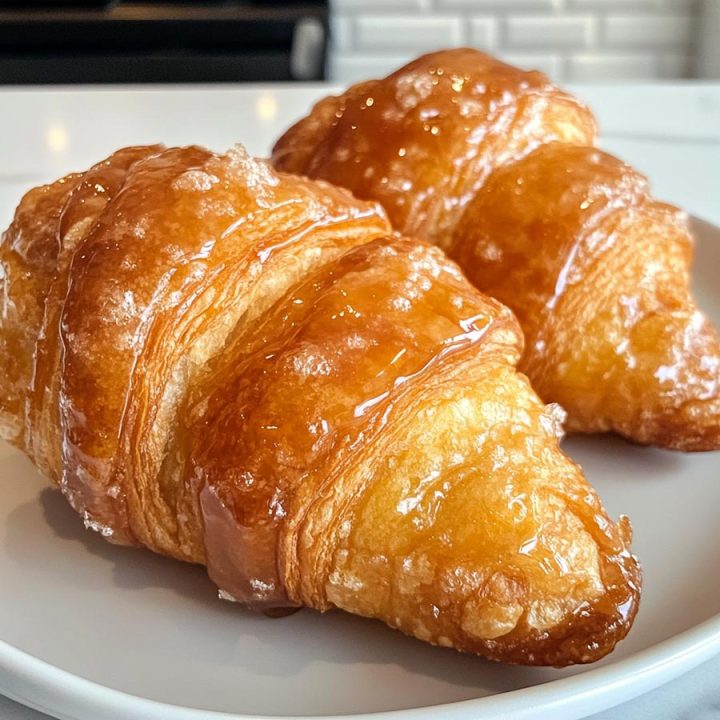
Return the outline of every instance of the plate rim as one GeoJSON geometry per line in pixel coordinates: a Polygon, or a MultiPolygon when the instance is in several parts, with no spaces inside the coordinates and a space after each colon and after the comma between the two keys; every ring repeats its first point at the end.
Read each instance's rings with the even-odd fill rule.
{"type": "Polygon", "coordinates": [[[599,712],[636,697],[675,678],[720,653],[720,612],[705,621],[652,646],[620,660],[571,676],[486,697],[428,706],[359,714],[333,715],[265,715],[234,713],[176,705],[139,696],[109,687],[62,669],[0,640],[0,693],[29,707],[66,720],[86,720],[89,716],[100,720],[121,717],[149,720],[303,720],[427,720],[440,717],[446,720],[476,719],[502,717],[508,720],[557,720],[559,710],[572,711],[563,717],[581,718],[586,711],[599,712]]]}

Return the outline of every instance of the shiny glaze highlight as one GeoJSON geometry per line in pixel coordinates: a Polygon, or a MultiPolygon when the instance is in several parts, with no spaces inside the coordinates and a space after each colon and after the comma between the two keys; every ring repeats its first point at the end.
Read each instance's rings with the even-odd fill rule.
{"type": "Polygon", "coordinates": [[[408,236],[420,238],[446,248],[453,229],[464,208],[495,167],[525,155],[540,144],[556,140],[580,144],[593,144],[596,131],[594,119],[588,109],[567,93],[557,90],[541,72],[523,72],[473,49],[455,49],[422,56],[386,78],[359,83],[336,97],[327,97],[316,104],[311,113],[286,132],[274,146],[272,160],[277,169],[327,180],[351,190],[357,197],[378,200],[386,210],[394,227],[408,236]]]}
{"type": "Polygon", "coordinates": [[[639,442],[683,450],[706,450],[720,447],[720,338],[715,328],[696,306],[689,290],[693,242],[684,212],[650,197],[647,179],[619,160],[594,148],[556,144],[545,145],[519,161],[496,170],[470,204],[456,230],[450,253],[465,269],[471,281],[514,309],[524,330],[527,343],[521,365],[542,397],[561,403],[569,412],[569,428],[590,432],[616,431],[639,442]]]}

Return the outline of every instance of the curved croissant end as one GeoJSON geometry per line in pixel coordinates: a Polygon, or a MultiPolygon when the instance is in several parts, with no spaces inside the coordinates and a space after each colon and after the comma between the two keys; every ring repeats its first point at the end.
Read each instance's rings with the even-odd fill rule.
{"type": "Polygon", "coordinates": [[[0,398],[8,433],[59,485],[87,525],[113,542],[140,545],[183,560],[204,563],[224,596],[263,610],[301,605],[323,610],[335,607],[374,618],[426,641],[513,662],[562,665],[595,660],[610,651],[632,625],[639,599],[640,569],[630,550],[629,522],[612,523],[579,469],[558,449],[559,411],[544,406],[515,367],[523,349],[519,327],[510,310],[477,292],[438,248],[388,235],[389,226],[380,209],[324,184],[275,173],[239,148],[220,156],[199,148],[146,147],[123,150],[88,171],[27,194],[0,246],[4,314],[0,326],[0,362],[9,369],[0,398]]]}
{"type": "Polygon", "coordinates": [[[520,319],[527,341],[521,369],[531,377],[538,393],[563,405],[571,413],[569,427],[592,432],[615,431],[638,442],[685,450],[708,450],[720,447],[720,339],[716,330],[695,305],[689,289],[692,240],[684,213],[649,196],[646,178],[612,156],[592,148],[549,143],[518,162],[497,169],[469,205],[458,226],[450,253],[466,270],[471,281],[511,307],[520,319]]]}
{"type": "Polygon", "coordinates": [[[128,460],[118,455],[135,419],[135,399],[143,399],[142,420],[154,428],[148,439],[156,458],[173,430],[175,410],[187,385],[201,375],[207,358],[219,350],[238,324],[259,314],[321,258],[328,258],[390,230],[378,206],[353,200],[346,191],[278,176],[264,164],[249,158],[241,146],[220,157],[198,147],[166,149],[156,146],[122,150],[88,171],[33,190],[25,196],[0,248],[5,277],[2,288],[7,313],[3,319],[0,351],[9,368],[0,396],[7,438],[25,448],[44,473],[59,482],[72,505],[114,542],[142,542],[185,558],[193,550],[175,547],[177,538],[149,538],[158,528],[129,528],[126,505],[134,500],[119,491],[128,460]]]}
{"type": "Polygon", "coordinates": [[[529,341],[521,366],[545,402],[560,402],[569,414],[569,429],[585,432],[615,431],[634,441],[683,450],[720,449],[720,345],[717,332],[696,307],[687,287],[692,247],[685,217],[676,209],[651,199],[645,179],[618,160],[594,150],[595,124],[590,111],[538,73],[519,71],[475,50],[450,50],[423,56],[384,79],[365,82],[320,103],[278,141],[272,157],[277,167],[339,183],[363,198],[380,200],[397,230],[427,239],[447,250],[477,287],[513,308],[529,341]]]}
{"type": "Polygon", "coordinates": [[[593,660],[605,654],[625,633],[637,607],[640,577],[635,559],[628,552],[629,526],[611,524],[577,466],[558,450],[558,416],[540,403],[525,378],[514,370],[522,344],[515,318],[501,305],[475,292],[438,250],[410,240],[379,240],[348,253],[291,290],[234,349],[220,357],[212,381],[198,400],[190,432],[195,481],[199,483],[210,575],[224,591],[242,602],[267,607],[295,604],[324,609],[335,607],[376,618],[426,641],[513,662],[560,665],[593,660]],[[279,548],[277,557],[261,551],[270,545],[279,548]]]}

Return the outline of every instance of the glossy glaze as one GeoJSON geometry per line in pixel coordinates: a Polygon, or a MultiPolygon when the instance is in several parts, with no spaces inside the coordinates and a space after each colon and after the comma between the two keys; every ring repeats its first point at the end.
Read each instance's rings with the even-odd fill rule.
{"type": "Polygon", "coordinates": [[[451,252],[475,284],[512,307],[525,331],[526,347],[521,365],[542,397],[562,404],[570,413],[570,428],[593,432],[616,431],[640,442],[687,450],[705,450],[720,447],[720,338],[709,320],[698,310],[689,291],[692,240],[684,212],[651,198],[646,179],[624,163],[597,149],[550,144],[492,174],[459,223],[451,252]]]}
{"type": "MultiPolygon", "coordinates": [[[[31,392],[26,398],[25,407],[27,433],[25,439],[28,452],[42,472],[56,481],[60,480],[62,449],[57,428],[60,422],[60,409],[57,400],[59,389],[62,347],[59,341],[60,315],[68,289],[70,266],[77,247],[125,182],[129,170],[137,161],[162,150],[161,146],[126,148],[119,151],[78,177],[61,206],[62,211],[53,234],[53,248],[55,264],[51,278],[45,286],[44,307],[33,358],[31,392]]],[[[31,234],[32,242],[42,241],[42,234],[31,234]]]]}
{"type": "MultiPolygon", "coordinates": [[[[188,434],[195,442],[191,455],[203,484],[203,516],[213,516],[213,524],[205,520],[206,544],[242,559],[241,564],[257,568],[252,581],[257,587],[281,589],[275,559],[265,548],[277,545],[278,526],[287,515],[304,515],[305,509],[291,509],[294,493],[301,492],[311,499],[321,485],[331,488],[337,469],[353,456],[364,457],[364,446],[377,443],[395,406],[413,386],[428,384],[432,374],[478,344],[505,332],[509,359],[514,359],[517,330],[494,325],[487,308],[472,295],[457,271],[440,254],[425,247],[387,241],[365,246],[314,274],[270,310],[248,336],[243,335],[217,359],[211,388],[202,389],[200,418],[188,434]],[[247,538],[231,543],[213,539],[210,529],[225,538],[227,522],[240,525],[247,538]],[[260,549],[269,565],[261,572],[260,562],[247,562],[260,549]],[[218,518],[226,511],[226,523],[218,518]]],[[[213,573],[216,562],[209,556],[209,570],[219,586],[246,604],[269,602],[270,598],[239,584],[236,578],[213,573]]],[[[504,309],[507,324],[513,321],[504,309]]]]}
{"type": "Polygon", "coordinates": [[[146,500],[142,473],[158,474],[151,458],[158,457],[173,432],[172,411],[183,398],[186,383],[202,370],[204,358],[230,334],[246,310],[250,316],[266,306],[321,256],[329,257],[388,230],[386,219],[374,205],[353,200],[346,192],[289,179],[282,182],[262,163],[251,160],[240,147],[221,157],[202,149],[147,147],[122,150],[89,171],[27,194],[3,240],[2,253],[8,281],[3,283],[4,307],[23,307],[24,313],[6,311],[2,337],[12,380],[14,363],[20,366],[13,394],[3,392],[4,402],[21,417],[25,413],[30,434],[23,443],[45,473],[58,480],[70,501],[89,525],[117,543],[141,543],[191,560],[203,557],[191,511],[175,476],[150,492],[160,521],[147,523],[126,507],[146,500]],[[285,252],[295,258],[290,269],[276,262],[285,252]],[[138,419],[135,402],[150,403],[138,419]],[[134,490],[126,493],[128,475],[138,482],[134,490]],[[46,264],[26,269],[26,257],[46,264]],[[117,459],[123,446],[128,448],[128,458],[117,459]],[[257,283],[264,268],[263,287],[257,283]],[[146,445],[157,452],[147,456],[146,445]]]}
{"type": "Polygon", "coordinates": [[[66,184],[27,195],[1,248],[6,278],[20,277],[14,247],[44,248],[56,241],[56,250],[29,283],[3,282],[3,294],[15,306],[42,308],[25,327],[14,314],[0,325],[4,364],[13,351],[20,359],[7,414],[23,432],[14,439],[55,480],[88,526],[113,542],[140,545],[177,558],[205,564],[224,597],[272,613],[299,606],[342,609],[374,617],[421,639],[511,662],[560,665],[594,660],[610,651],[629,629],[638,606],[640,575],[626,518],[613,524],[579,469],[559,451],[562,411],[542,404],[515,366],[523,349],[519,325],[508,308],[476,291],[440,250],[417,241],[388,236],[390,226],[380,208],[325,184],[276,173],[238,148],[221,157],[199,148],[127,148],[66,184]],[[38,214],[36,198],[55,197],[38,214]]]}
{"type": "Polygon", "coordinates": [[[261,608],[302,604],[322,609],[336,607],[379,618],[423,640],[518,662],[545,664],[590,661],[605,653],[624,633],[637,608],[640,573],[628,551],[629,525],[609,523],[596,497],[575,466],[558,450],[562,413],[540,404],[524,378],[513,370],[523,343],[514,318],[500,305],[476,293],[438,251],[408,240],[379,241],[352,251],[293,289],[264,316],[260,324],[215,360],[214,377],[198,402],[197,419],[191,429],[193,482],[199,481],[210,575],[231,598],[261,608]]]}
{"type": "Polygon", "coordinates": [[[324,179],[352,190],[357,197],[380,200],[395,227],[405,235],[421,238],[445,248],[464,207],[496,166],[520,157],[543,143],[554,140],[591,145],[595,138],[595,122],[589,110],[571,96],[555,88],[543,74],[518,70],[476,50],[458,49],[424,55],[382,80],[372,80],[354,85],[341,95],[320,100],[313,110],[280,138],[273,149],[272,162],[281,170],[324,179]]]}
{"type": "Polygon", "coordinates": [[[560,402],[569,414],[569,429],[585,432],[615,431],[636,442],[683,450],[708,450],[720,448],[720,342],[717,332],[697,308],[688,290],[692,243],[683,213],[650,197],[646,179],[616,159],[594,150],[595,124],[589,111],[538,73],[526,73],[473,50],[450,50],[425,55],[384,79],[362,83],[321,102],[277,142],[272,158],[278,167],[340,183],[362,197],[380,200],[398,230],[428,239],[447,250],[477,287],[509,305],[517,314],[529,342],[521,365],[545,402],[560,402]]]}
{"type": "Polygon", "coordinates": [[[35,344],[42,324],[44,300],[55,269],[58,252],[57,227],[64,202],[78,182],[79,175],[69,175],[50,185],[33,188],[23,197],[12,223],[0,239],[0,319],[3,331],[0,335],[0,355],[3,359],[3,371],[0,375],[0,437],[22,444],[24,432],[23,417],[26,393],[32,377],[35,344]]]}

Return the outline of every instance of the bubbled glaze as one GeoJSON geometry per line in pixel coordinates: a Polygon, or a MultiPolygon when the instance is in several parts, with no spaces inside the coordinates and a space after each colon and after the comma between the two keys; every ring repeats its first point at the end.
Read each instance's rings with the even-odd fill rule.
{"type": "Polygon", "coordinates": [[[23,198],[9,227],[0,238],[0,319],[3,331],[0,335],[0,356],[3,360],[3,371],[0,375],[0,437],[20,445],[24,442],[24,428],[23,417],[26,393],[32,377],[34,350],[43,319],[44,300],[55,269],[58,252],[57,227],[64,203],[78,182],[80,175],[68,175],[52,184],[33,188],[23,198]]]}
{"type": "Polygon", "coordinates": [[[383,79],[366,81],[351,87],[341,95],[322,99],[308,116],[289,129],[276,143],[271,160],[281,170],[324,179],[350,189],[356,196],[381,201],[395,228],[409,236],[424,239],[445,248],[463,208],[496,166],[523,156],[540,144],[555,140],[592,145],[596,136],[595,122],[589,110],[574,98],[554,87],[543,73],[522,71],[476,50],[462,48],[424,55],[383,79]]]}
{"type": "Polygon", "coordinates": [[[276,166],[341,184],[364,198],[380,200],[398,230],[427,239],[448,251],[479,289],[499,298],[515,311],[529,340],[521,366],[546,402],[559,402],[568,410],[570,429],[583,432],[616,431],[634,442],[688,451],[720,449],[720,342],[717,331],[696,306],[688,288],[692,243],[684,213],[651,197],[646,179],[619,160],[594,149],[595,123],[589,110],[538,73],[522,72],[473,49],[439,51],[419,58],[385,78],[355,85],[339,96],[326,98],[278,140],[272,156],[276,166]]]}
{"type": "Polygon", "coordinates": [[[216,352],[243,317],[260,311],[311,265],[390,229],[378,206],[357,201],[344,191],[277,175],[265,163],[251,159],[240,146],[219,157],[200,147],[163,149],[162,145],[124,149],[87,171],[30,192],[23,200],[2,242],[4,313],[0,349],[9,369],[2,399],[4,414],[11,418],[12,432],[7,432],[61,488],[88,525],[116,543],[143,544],[190,560],[203,558],[189,497],[183,495],[177,469],[164,456],[172,454],[173,412],[210,352],[216,352]],[[157,509],[151,520],[127,507],[147,502],[157,509]],[[277,264],[284,254],[291,257],[288,267],[277,264]],[[154,480],[169,473],[161,485],[154,480]]]}
{"type": "Polygon", "coordinates": [[[410,240],[385,239],[357,248],[313,275],[276,303],[253,329],[215,360],[213,375],[190,414],[197,417],[191,429],[192,482],[200,493],[209,574],[229,598],[263,610],[305,605],[321,609],[335,607],[378,618],[420,639],[514,662],[556,664],[591,661],[605,654],[625,633],[637,609],[641,574],[631,552],[628,520],[612,524],[579,469],[558,450],[563,411],[540,404],[526,380],[514,370],[523,342],[515,319],[503,306],[474,291],[438,250],[410,240]]]}

